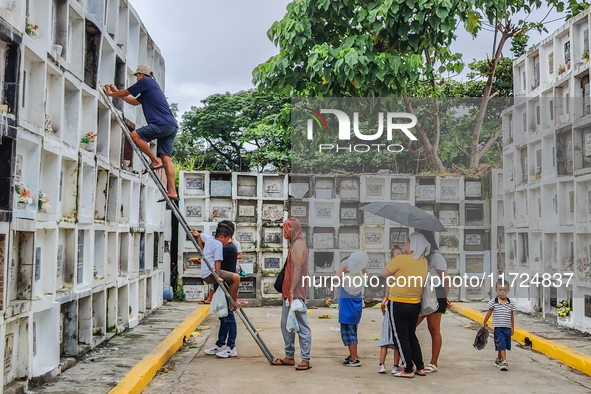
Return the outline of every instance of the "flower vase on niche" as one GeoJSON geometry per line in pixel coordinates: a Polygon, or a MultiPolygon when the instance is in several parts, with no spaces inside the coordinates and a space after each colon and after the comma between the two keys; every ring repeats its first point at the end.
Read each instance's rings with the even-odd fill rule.
{"type": "Polygon", "coordinates": [[[91,132],[88,132],[82,137],[80,143],[81,149],[87,150],[89,151],[93,150],[93,145],[95,141],[95,137],[99,134],[91,132]]]}
{"type": "Polygon", "coordinates": [[[15,191],[17,195],[17,209],[22,210],[26,210],[27,205],[32,204],[33,204],[33,199],[29,190],[26,186],[22,184],[17,184],[19,185],[15,185],[15,191]]]}

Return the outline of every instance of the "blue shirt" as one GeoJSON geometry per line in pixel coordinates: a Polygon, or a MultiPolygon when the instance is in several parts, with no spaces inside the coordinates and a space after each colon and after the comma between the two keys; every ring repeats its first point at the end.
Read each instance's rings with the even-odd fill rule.
{"type": "Polygon", "coordinates": [[[129,93],[137,99],[141,103],[145,118],[148,124],[167,125],[173,125],[179,127],[171,111],[165,96],[157,82],[152,78],[146,76],[132,86],[128,88],[129,93]]]}
{"type": "Polygon", "coordinates": [[[359,324],[362,314],[363,300],[360,295],[353,296],[347,293],[345,289],[341,287],[339,290],[339,299],[338,303],[339,311],[339,323],[350,324],[354,325],[359,324]]]}

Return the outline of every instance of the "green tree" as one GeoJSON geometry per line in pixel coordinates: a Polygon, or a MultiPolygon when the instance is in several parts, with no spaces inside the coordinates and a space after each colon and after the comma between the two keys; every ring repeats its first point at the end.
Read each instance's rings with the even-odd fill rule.
{"type": "MultiPolygon", "coordinates": [[[[478,71],[486,70],[479,108],[466,152],[469,156],[469,167],[477,167],[501,134],[501,127],[485,139],[484,127],[489,100],[503,92],[495,89],[495,76],[507,40],[524,35],[531,29],[544,30],[542,22],[528,22],[527,18],[514,22],[514,14],[523,10],[528,14],[543,4],[540,0],[439,0],[403,1],[387,0],[380,2],[369,0],[296,0],[288,5],[285,17],[271,27],[267,35],[280,49],[280,53],[253,71],[254,82],[265,91],[305,97],[377,97],[404,96],[407,111],[415,113],[411,97],[442,97],[445,84],[442,75],[447,72],[460,73],[464,67],[460,54],[453,54],[447,49],[454,40],[457,30],[463,23],[468,31],[475,35],[486,25],[495,32],[492,54],[485,67],[475,66],[478,71]]],[[[420,147],[413,149],[411,142],[406,143],[412,153],[422,153],[430,165],[438,172],[446,172],[439,153],[441,137],[438,98],[433,102],[433,129],[420,122],[415,127],[420,147]]],[[[564,4],[556,0],[546,2],[561,11],[564,4]]]]}
{"type": "Polygon", "coordinates": [[[183,115],[181,125],[181,134],[176,138],[172,155],[178,163],[194,163],[194,169],[202,169],[222,171],[247,171],[266,168],[285,171],[286,164],[289,160],[289,150],[283,141],[289,140],[289,129],[284,121],[280,123],[279,118],[285,114],[284,106],[288,100],[284,98],[265,95],[255,90],[236,93],[215,94],[202,101],[204,107],[193,107],[183,115]],[[275,148],[279,153],[272,152],[275,148]]]}

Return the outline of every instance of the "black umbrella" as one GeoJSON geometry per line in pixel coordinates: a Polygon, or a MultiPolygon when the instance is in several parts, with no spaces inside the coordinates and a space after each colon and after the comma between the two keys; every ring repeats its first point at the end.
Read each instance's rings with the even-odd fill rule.
{"type": "Polygon", "coordinates": [[[374,202],[360,208],[362,210],[373,214],[396,222],[403,225],[417,229],[441,232],[446,232],[445,228],[438,218],[426,212],[419,208],[408,203],[388,202],[374,202]]]}

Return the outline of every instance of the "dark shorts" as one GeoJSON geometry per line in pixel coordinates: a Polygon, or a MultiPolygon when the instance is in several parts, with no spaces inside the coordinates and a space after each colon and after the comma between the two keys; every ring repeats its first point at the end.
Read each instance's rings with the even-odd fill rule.
{"type": "Polygon", "coordinates": [[[447,306],[447,298],[437,298],[438,304],[438,309],[434,312],[432,313],[440,313],[442,314],[446,312],[447,306]]]}
{"type": "Polygon", "coordinates": [[[345,346],[354,345],[358,343],[357,334],[357,326],[358,325],[341,323],[340,332],[341,330],[341,337],[343,342],[345,346]]]}
{"type": "MultiPolygon", "coordinates": [[[[233,277],[234,273],[228,271],[222,270],[220,270],[220,276],[228,285],[232,283],[233,281],[233,277]]],[[[208,284],[214,284],[218,283],[215,280],[214,276],[210,274],[210,275],[203,279],[204,282],[208,284]]]]}
{"type": "Polygon", "coordinates": [[[173,142],[178,130],[178,127],[174,125],[168,125],[148,124],[148,125],[136,130],[136,131],[141,138],[147,142],[157,139],[157,152],[158,156],[166,155],[164,156],[172,156],[173,142]]]}
{"type": "Polygon", "coordinates": [[[511,350],[511,328],[499,327],[494,327],[494,333],[495,351],[511,350]]]}

